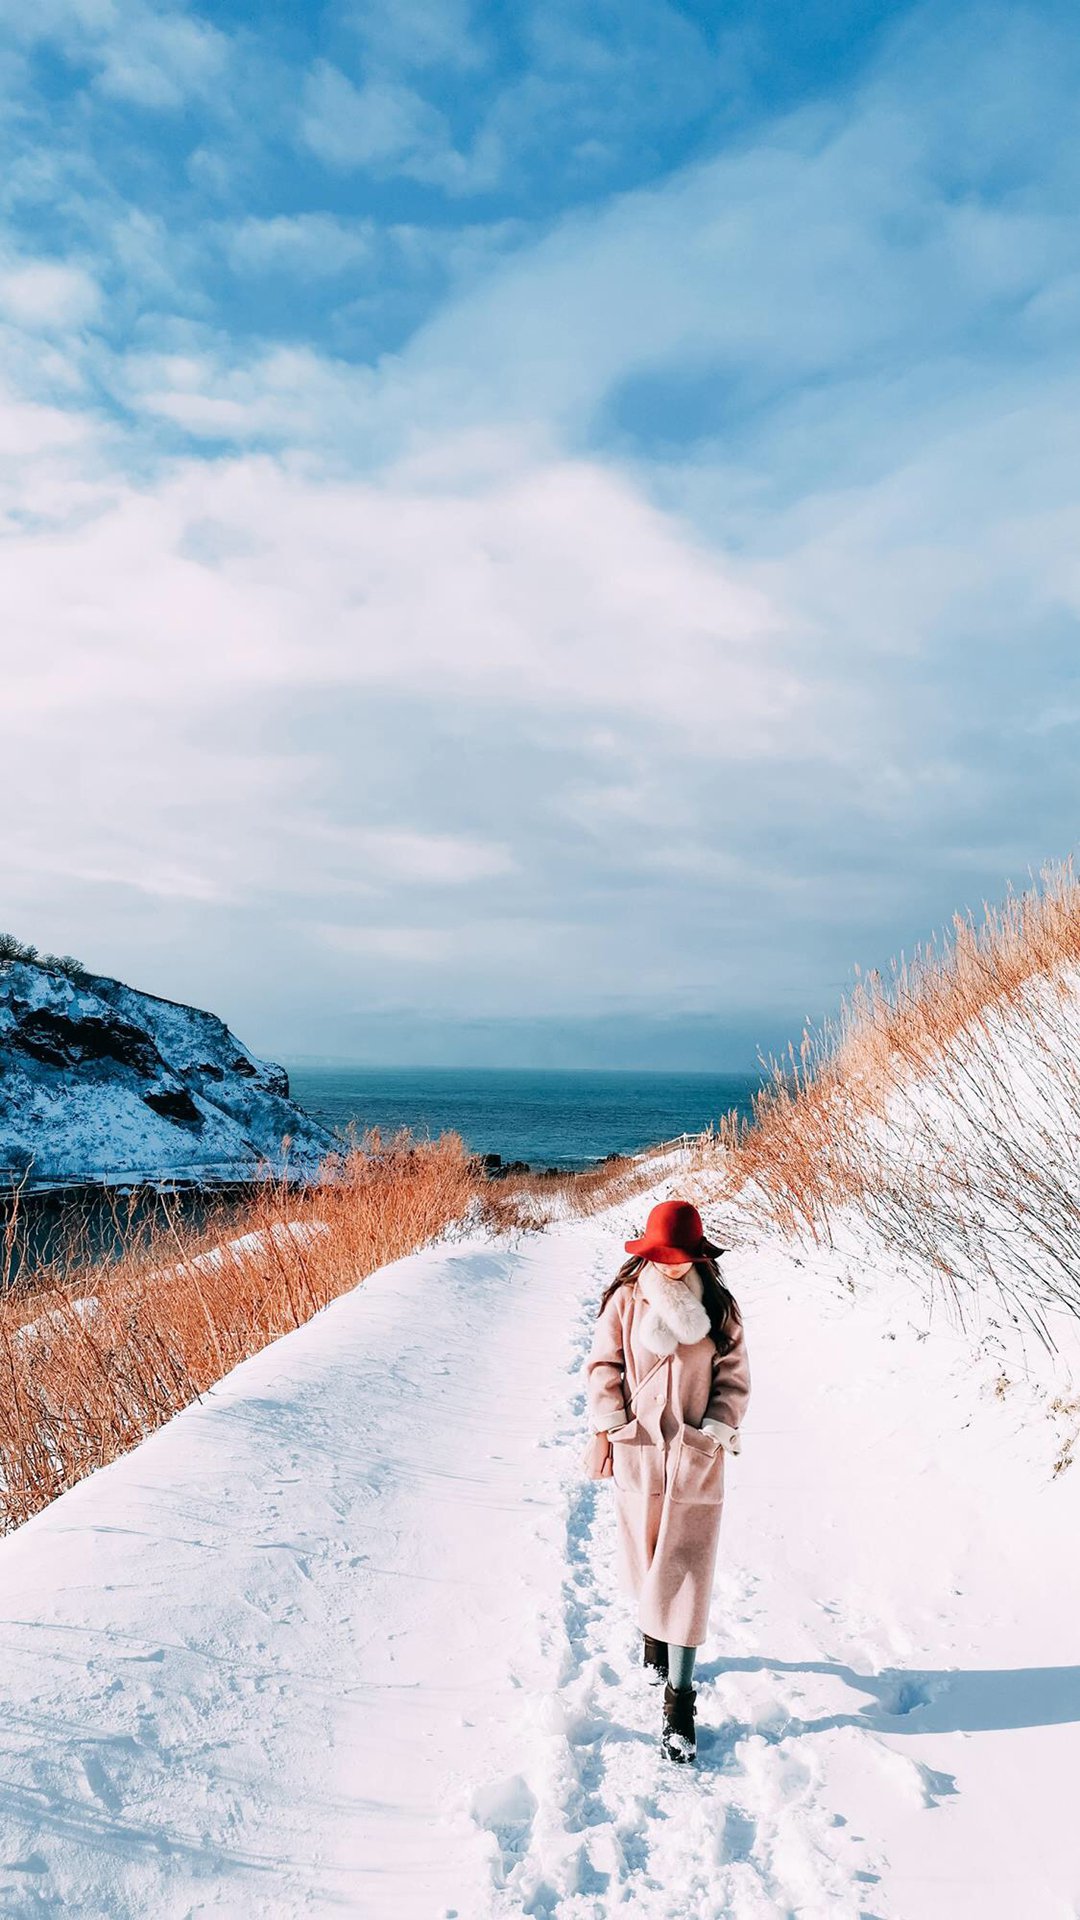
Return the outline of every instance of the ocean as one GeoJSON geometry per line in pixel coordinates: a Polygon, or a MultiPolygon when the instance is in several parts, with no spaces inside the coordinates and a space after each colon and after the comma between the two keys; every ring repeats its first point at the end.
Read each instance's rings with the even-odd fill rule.
{"type": "Polygon", "coordinates": [[[432,1137],[447,1129],[459,1132],[470,1150],[543,1167],[581,1168],[611,1153],[631,1153],[684,1132],[699,1132],[731,1110],[748,1116],[760,1075],[609,1070],[295,1067],[289,1069],[292,1095],[302,1107],[333,1129],[377,1127],[388,1133],[404,1126],[420,1137],[432,1137]]]}

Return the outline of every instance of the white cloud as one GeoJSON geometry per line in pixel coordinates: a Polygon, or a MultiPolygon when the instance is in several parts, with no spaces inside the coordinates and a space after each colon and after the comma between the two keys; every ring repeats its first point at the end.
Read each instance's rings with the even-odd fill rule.
{"type": "Polygon", "coordinates": [[[369,167],[393,172],[412,170],[447,152],[450,136],[442,115],[409,86],[386,79],[372,79],[357,87],[331,63],[318,61],[306,78],[299,129],[307,146],[328,165],[345,170],[369,167]]]}
{"type": "Polygon", "coordinates": [[[445,927],[380,925],[356,926],[328,923],[316,925],[310,930],[315,937],[341,952],[429,967],[444,964],[453,945],[453,932],[445,927]]]}
{"type": "MultiPolygon", "coordinates": [[[[6,395],[0,389],[0,463],[7,457],[22,460],[51,451],[72,448],[95,438],[93,422],[66,408],[36,404],[6,395]]],[[[9,512],[17,511],[20,504],[17,492],[12,492],[5,503],[9,512]]]]}
{"type": "MultiPolygon", "coordinates": [[[[552,926],[524,915],[513,920],[488,911],[481,919],[462,919],[452,923],[319,922],[310,926],[311,939],[349,957],[379,961],[392,960],[418,972],[433,969],[482,968],[485,973],[498,975],[505,984],[507,969],[526,967],[535,972],[538,953],[543,952],[549,960],[559,943],[577,937],[579,958],[584,958],[588,947],[588,932],[571,924],[552,926]]],[[[507,995],[504,983],[498,998],[513,1005],[513,986],[507,995]]],[[[373,969],[374,977],[385,976],[385,968],[373,969]]]]}
{"type": "Polygon", "coordinates": [[[484,50],[474,30],[473,9],[468,0],[398,0],[390,7],[381,0],[352,0],[345,10],[345,20],[356,32],[369,56],[378,62],[408,68],[443,66],[469,68],[483,64],[484,50]]]}
{"type": "Polygon", "coordinates": [[[251,217],[232,223],[224,232],[224,241],[231,264],[240,271],[252,273],[278,272],[329,279],[372,259],[376,235],[375,222],[368,220],[347,220],[324,213],[307,213],[266,218],[251,217]]]}
{"type": "MultiPolygon", "coordinates": [[[[435,484],[408,466],[375,482],[316,480],[266,460],[186,464],[151,490],[104,480],[96,513],[19,540],[8,558],[11,601],[36,644],[26,652],[10,708],[158,699],[171,682],[194,693],[291,683],[457,690],[485,703],[518,702],[643,714],[690,743],[707,724],[703,709],[718,696],[738,719],[730,750],[740,756],[773,751],[799,719],[803,692],[773,649],[782,625],[764,596],[698,547],[614,474],[582,462],[536,464],[526,451],[515,471],[500,463],[490,478],[472,469],[467,493],[447,485],[448,451],[435,484]],[[102,635],[88,674],[81,669],[89,633],[102,635]]],[[[36,491],[24,475],[19,504],[32,509],[36,491]]]]}
{"type": "Polygon", "coordinates": [[[203,98],[221,82],[229,60],[230,42],[217,28],[174,5],[155,6],[144,0],[36,0],[32,7],[8,7],[5,21],[16,40],[24,44],[47,41],[60,47],[69,61],[86,61],[94,71],[94,84],[103,94],[150,109],[175,111],[192,99],[203,98]]]}
{"type": "Polygon", "coordinates": [[[96,318],[100,305],[100,295],[96,282],[84,268],[58,261],[17,259],[0,266],[0,313],[19,326],[54,331],[83,325],[96,318]]]}
{"type": "Polygon", "coordinates": [[[311,843],[331,851],[361,873],[377,874],[382,880],[406,884],[433,884],[437,886],[459,886],[513,872],[516,864],[508,847],[497,843],[438,833],[423,833],[401,828],[348,828],[339,826],[314,830],[310,836],[311,843]]]}
{"type": "Polygon", "coordinates": [[[147,7],[132,7],[116,30],[101,39],[99,46],[100,66],[97,83],[104,94],[153,110],[177,110],[193,98],[203,97],[222,81],[230,55],[227,37],[206,23],[177,12],[159,13],[147,7]]]}
{"type": "Polygon", "coordinates": [[[126,204],[100,224],[98,244],[111,260],[114,279],[120,283],[122,300],[135,290],[140,306],[162,314],[207,310],[208,304],[202,283],[205,266],[205,232],[175,228],[162,215],[126,204]]]}
{"type": "Polygon", "coordinates": [[[371,370],[334,363],[307,347],[276,348],[249,365],[223,366],[208,353],[147,353],[127,355],[113,371],[119,397],[132,409],[173,421],[194,437],[233,440],[241,445],[266,442],[281,447],[325,447],[329,441],[365,438],[374,458],[379,457],[371,432],[371,396],[375,383],[371,370]]]}

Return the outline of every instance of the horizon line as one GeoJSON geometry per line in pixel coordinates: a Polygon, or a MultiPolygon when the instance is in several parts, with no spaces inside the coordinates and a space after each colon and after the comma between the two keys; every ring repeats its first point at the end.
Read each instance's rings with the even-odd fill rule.
{"type": "Polygon", "coordinates": [[[278,1055],[280,1063],[290,1069],[322,1067],[351,1071],[379,1072],[384,1071],[447,1073],[502,1073],[623,1074],[714,1078],[735,1077],[765,1077],[761,1066],[704,1068],[643,1066],[599,1066],[483,1064],[356,1060],[338,1056],[289,1054],[278,1055]]]}

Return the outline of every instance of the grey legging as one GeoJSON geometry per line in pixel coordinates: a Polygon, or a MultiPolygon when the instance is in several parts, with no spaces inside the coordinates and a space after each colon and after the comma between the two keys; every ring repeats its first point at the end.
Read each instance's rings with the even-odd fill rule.
{"type": "Polygon", "coordinates": [[[690,1687],[693,1675],[696,1648],[668,1643],[669,1684],[676,1689],[690,1687]]]}

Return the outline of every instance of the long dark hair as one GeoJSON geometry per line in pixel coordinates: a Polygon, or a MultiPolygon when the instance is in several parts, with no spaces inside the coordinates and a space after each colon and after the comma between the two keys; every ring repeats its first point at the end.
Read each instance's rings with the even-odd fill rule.
{"type": "MultiPolygon", "coordinates": [[[[702,1279],[702,1302],[709,1317],[711,1337],[721,1356],[729,1351],[733,1343],[732,1328],[741,1320],[740,1312],[734,1297],[721,1279],[716,1258],[703,1253],[691,1262],[702,1279]]],[[[619,1287],[635,1279],[647,1262],[645,1256],[634,1256],[625,1261],[603,1293],[598,1310],[598,1317],[619,1287]]]]}

